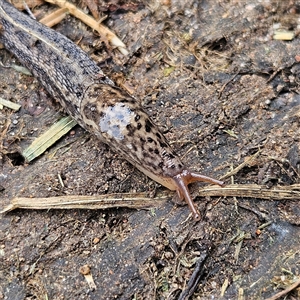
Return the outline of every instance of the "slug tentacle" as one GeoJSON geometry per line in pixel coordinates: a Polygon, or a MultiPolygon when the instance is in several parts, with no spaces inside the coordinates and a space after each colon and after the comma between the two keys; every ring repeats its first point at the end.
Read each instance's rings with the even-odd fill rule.
{"type": "Polygon", "coordinates": [[[182,172],[174,176],[173,177],[174,184],[177,186],[176,190],[180,199],[182,200],[185,199],[192,213],[195,220],[200,220],[200,215],[193,201],[189,192],[188,185],[190,183],[201,181],[210,183],[215,184],[220,186],[224,186],[224,182],[199,174],[192,172],[188,170],[184,169],[182,172]]]}

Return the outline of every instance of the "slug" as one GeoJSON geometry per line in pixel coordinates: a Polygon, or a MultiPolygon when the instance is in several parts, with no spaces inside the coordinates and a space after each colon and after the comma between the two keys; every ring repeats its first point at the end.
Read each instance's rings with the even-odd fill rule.
{"type": "Polygon", "coordinates": [[[198,181],[202,181],[223,186],[223,182],[191,171],[185,167],[172,149],[164,136],[135,99],[126,92],[115,85],[101,70],[94,61],[90,59],[86,53],[64,36],[20,12],[4,0],[0,0],[0,42],[24,64],[40,82],[53,98],[57,99],[68,113],[76,120],[78,124],[110,146],[138,169],[151,178],[169,189],[177,191],[179,197],[187,202],[195,220],[200,220],[200,215],[189,193],[188,184],[198,181]]]}

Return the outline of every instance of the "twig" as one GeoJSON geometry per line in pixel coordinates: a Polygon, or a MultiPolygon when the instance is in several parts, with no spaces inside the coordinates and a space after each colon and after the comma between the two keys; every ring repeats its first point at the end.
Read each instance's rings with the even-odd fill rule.
{"type": "Polygon", "coordinates": [[[119,207],[125,207],[137,209],[144,209],[156,207],[161,203],[170,198],[167,191],[164,193],[160,193],[157,198],[150,199],[146,193],[138,193],[132,194],[132,193],[100,195],[92,196],[80,196],[76,195],[41,198],[29,198],[19,197],[12,199],[10,204],[0,212],[1,213],[5,213],[18,208],[29,209],[103,209],[119,207]]]}
{"type": "Polygon", "coordinates": [[[284,290],[276,294],[269,298],[265,299],[266,300],[274,300],[278,299],[283,296],[290,292],[291,291],[296,288],[300,285],[300,277],[297,281],[284,290]]]}
{"type": "Polygon", "coordinates": [[[231,171],[221,177],[220,180],[223,180],[236,174],[247,165],[253,160],[261,153],[261,150],[258,151],[248,159],[237,167],[231,171]]]}
{"type": "Polygon", "coordinates": [[[250,185],[244,184],[235,184],[231,185],[228,185],[222,188],[218,186],[209,186],[199,190],[199,196],[218,196],[245,197],[261,199],[274,200],[300,200],[300,184],[298,184],[287,186],[274,186],[273,188],[269,188],[263,185],[249,184],[250,185]]]}
{"type": "Polygon", "coordinates": [[[113,46],[117,47],[120,52],[124,55],[128,55],[128,52],[125,45],[114,33],[104,26],[100,24],[94,19],[86,14],[81,10],[76,7],[76,6],[69,2],[64,0],[45,0],[45,1],[59,6],[59,7],[67,9],[69,12],[71,14],[89,26],[93,29],[100,33],[100,34],[103,38],[108,40],[113,46]]]}
{"type": "Polygon", "coordinates": [[[204,253],[199,259],[196,263],[195,268],[192,275],[189,280],[187,287],[180,295],[178,299],[179,300],[185,300],[190,298],[194,293],[197,287],[199,282],[202,278],[204,271],[204,265],[208,257],[208,253],[204,253]]]}
{"type": "Polygon", "coordinates": [[[221,88],[219,92],[218,99],[220,99],[223,91],[228,84],[232,81],[239,75],[239,70],[237,73],[232,76],[232,78],[231,78],[226,82],[225,83],[221,88]]]}
{"type": "MultiPolygon", "coordinates": [[[[151,198],[145,193],[139,193],[115,194],[91,196],[66,196],[43,198],[16,198],[12,199],[10,204],[0,212],[3,213],[13,210],[17,208],[32,209],[104,209],[116,207],[127,207],[137,209],[143,209],[156,207],[168,200],[173,196],[173,191],[166,191],[159,193],[156,198],[151,198]]],[[[209,186],[199,189],[199,196],[219,196],[245,197],[270,200],[285,200],[300,201],[300,185],[298,184],[287,186],[276,186],[271,189],[265,186],[252,184],[248,185],[242,185],[234,184],[223,187],[215,186],[209,186]]]]}

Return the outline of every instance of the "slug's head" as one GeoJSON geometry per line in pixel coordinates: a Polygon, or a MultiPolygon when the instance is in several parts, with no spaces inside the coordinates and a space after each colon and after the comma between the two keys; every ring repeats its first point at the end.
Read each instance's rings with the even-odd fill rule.
{"type": "Polygon", "coordinates": [[[186,201],[192,213],[195,220],[200,220],[200,214],[195,206],[195,205],[190,195],[190,193],[187,185],[193,182],[201,181],[210,183],[215,184],[220,186],[224,186],[224,182],[205,176],[192,172],[186,169],[185,169],[178,173],[178,174],[173,176],[172,179],[175,188],[178,194],[179,198],[186,201]]]}

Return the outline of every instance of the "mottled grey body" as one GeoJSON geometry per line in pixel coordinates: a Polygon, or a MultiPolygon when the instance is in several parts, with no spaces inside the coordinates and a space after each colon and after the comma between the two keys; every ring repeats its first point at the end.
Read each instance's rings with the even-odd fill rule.
{"type": "Polygon", "coordinates": [[[2,25],[0,40],[8,50],[12,52],[33,74],[53,97],[58,100],[69,114],[83,127],[114,148],[117,152],[121,152],[125,158],[148,175],[166,186],[171,187],[167,180],[158,180],[156,176],[160,177],[173,176],[181,172],[183,167],[179,159],[170,148],[165,138],[143,110],[137,101],[124,91],[115,86],[111,80],[107,78],[93,60],[88,57],[86,53],[64,36],[25,15],[17,10],[5,1],[0,0],[0,21],[2,25]]]}

